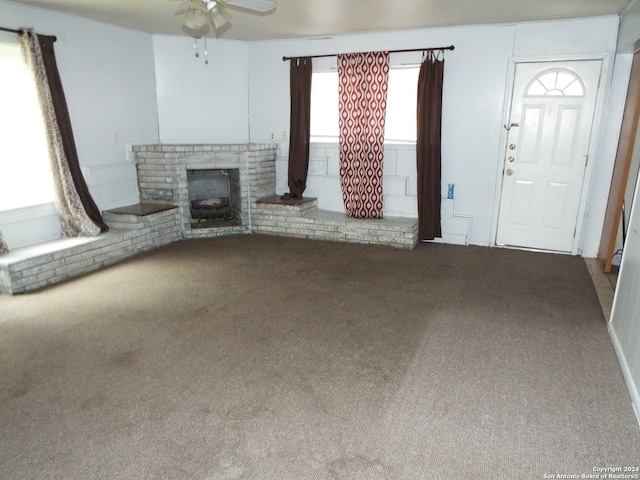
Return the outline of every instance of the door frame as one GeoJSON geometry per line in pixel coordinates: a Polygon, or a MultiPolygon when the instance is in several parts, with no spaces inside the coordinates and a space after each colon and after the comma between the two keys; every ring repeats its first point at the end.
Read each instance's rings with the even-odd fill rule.
{"type": "Polygon", "coordinates": [[[608,273],[612,272],[613,260],[621,221],[623,205],[629,183],[630,168],[632,163],[638,129],[638,125],[640,114],[640,97],[637,90],[640,76],[637,71],[640,60],[640,39],[634,43],[633,53],[629,67],[627,86],[618,139],[606,209],[604,217],[603,226],[597,257],[603,272],[608,273]]]}
{"type": "MultiPolygon", "coordinates": [[[[583,179],[580,200],[576,222],[576,233],[572,242],[571,255],[580,255],[585,225],[585,221],[592,187],[594,166],[598,160],[597,155],[601,141],[603,123],[605,94],[608,94],[612,74],[611,61],[611,53],[592,53],[590,54],[518,57],[510,57],[509,62],[505,88],[503,115],[500,127],[501,132],[500,136],[499,153],[496,171],[496,179],[490,245],[494,247],[512,248],[522,250],[538,250],[533,248],[529,249],[521,247],[503,246],[496,243],[503,184],[503,172],[508,144],[508,133],[506,127],[510,120],[516,69],[518,64],[527,63],[563,62],[597,60],[601,61],[600,79],[597,93],[588,151],[588,161],[583,179]]],[[[554,253],[550,251],[544,250],[545,252],[554,253]]]]}

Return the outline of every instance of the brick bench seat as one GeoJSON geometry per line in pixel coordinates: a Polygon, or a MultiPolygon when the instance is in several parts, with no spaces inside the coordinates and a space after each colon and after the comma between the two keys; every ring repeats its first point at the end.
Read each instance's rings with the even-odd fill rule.
{"type": "Polygon", "coordinates": [[[104,212],[103,218],[110,227],[109,231],[95,237],[88,237],[60,239],[16,249],[0,256],[0,294],[19,294],[45,287],[104,267],[116,263],[143,251],[173,242],[182,237],[175,206],[153,207],[145,203],[104,212]]]}
{"type": "Polygon", "coordinates": [[[317,208],[317,198],[306,198],[302,200],[290,200],[284,201],[276,196],[262,198],[256,201],[255,208],[252,217],[252,231],[256,233],[297,237],[311,239],[385,245],[405,249],[412,249],[417,245],[418,223],[417,218],[391,217],[370,220],[350,218],[343,213],[321,210],[317,208]]]}

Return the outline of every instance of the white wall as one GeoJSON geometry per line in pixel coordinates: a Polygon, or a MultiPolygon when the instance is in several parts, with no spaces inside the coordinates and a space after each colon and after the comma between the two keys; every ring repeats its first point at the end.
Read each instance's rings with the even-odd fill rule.
{"type": "Polygon", "coordinates": [[[248,43],[240,41],[207,38],[208,66],[205,62],[203,39],[198,41],[199,58],[195,58],[194,39],[186,36],[153,35],[159,119],[159,138],[164,143],[247,143],[249,139],[248,100],[248,43]]]}
{"type": "MultiPolygon", "coordinates": [[[[494,199],[485,192],[495,190],[496,174],[496,154],[500,140],[500,132],[491,125],[500,124],[507,69],[507,60],[513,44],[513,28],[504,26],[485,26],[481,27],[457,27],[343,36],[326,39],[289,40],[251,43],[250,48],[250,105],[252,142],[267,139],[275,132],[277,139],[287,140],[280,132],[288,132],[289,122],[288,76],[290,67],[281,57],[359,51],[447,46],[455,44],[455,52],[446,52],[443,118],[443,162],[442,181],[445,188],[448,183],[455,183],[459,211],[474,211],[479,219],[472,243],[488,244],[494,199]],[[481,122],[473,111],[482,112],[481,122]]],[[[277,166],[278,188],[286,189],[286,146],[285,144],[277,166]]],[[[320,204],[335,205],[335,199],[323,199],[323,192],[311,182],[308,189],[318,196],[320,204]]],[[[340,195],[333,189],[328,192],[331,196],[340,195]]]]}
{"type": "MultiPolygon", "coordinates": [[[[101,210],[138,202],[138,189],[131,190],[131,168],[121,166],[128,162],[128,143],[157,142],[158,132],[153,55],[151,35],[46,10],[5,2],[0,2],[0,15],[2,26],[10,28],[33,27],[38,34],[56,35],[55,52],[69,110],[80,162],[95,201],[101,210]],[[116,180],[105,189],[105,179],[99,174],[88,174],[97,168],[116,180]],[[126,179],[119,176],[122,172],[129,172],[126,179]]],[[[6,242],[13,248],[59,236],[48,214],[39,225],[36,218],[21,226],[13,224],[11,228],[19,228],[22,237],[18,243],[12,241],[17,237],[10,235],[6,242]]],[[[0,218],[0,228],[4,227],[0,218]]]]}
{"type": "MultiPolygon", "coordinates": [[[[629,390],[638,421],[640,424],[640,195],[636,195],[632,206],[627,238],[624,248],[609,329],[612,340],[617,352],[629,390]]],[[[621,29],[620,54],[626,58],[625,71],[629,70],[630,60],[633,43],[640,38],[640,4],[634,2],[622,18],[621,29]]]]}
{"type": "MultiPolygon", "coordinates": [[[[443,100],[442,161],[442,191],[445,195],[448,182],[456,185],[456,213],[470,220],[469,244],[492,245],[495,228],[496,201],[500,191],[501,152],[504,147],[503,129],[508,78],[510,74],[510,61],[514,56],[520,59],[563,58],[589,55],[606,56],[603,88],[608,96],[611,73],[612,58],[615,51],[618,17],[610,16],[589,19],[504,25],[466,26],[340,36],[320,39],[299,39],[253,42],[249,46],[249,101],[251,140],[257,142],[276,139],[281,145],[277,167],[277,185],[279,190],[286,191],[289,108],[288,63],[282,61],[282,57],[346,52],[445,46],[455,44],[454,52],[446,52],[443,100]]],[[[601,216],[597,208],[605,199],[596,194],[601,189],[608,190],[608,179],[593,181],[593,189],[587,192],[590,207],[601,216]]],[[[334,189],[326,192],[311,177],[308,187],[321,204],[336,205],[335,198],[324,199],[323,195],[336,196],[334,189]]],[[[595,256],[600,232],[584,229],[583,244],[589,246],[588,256],[595,256]]],[[[597,158],[595,162],[610,165],[614,158],[597,158]]],[[[447,225],[443,219],[443,233],[447,236],[447,225]]],[[[599,138],[594,138],[594,144],[599,145],[599,138]]]]}
{"type": "MultiPolygon", "coordinates": [[[[33,25],[39,32],[57,35],[56,49],[82,165],[100,209],[136,202],[138,193],[126,163],[126,144],[148,142],[212,142],[237,143],[275,141],[280,143],[277,171],[278,190],[285,191],[289,120],[288,62],[281,61],[284,56],[455,45],[455,51],[446,53],[443,131],[443,194],[448,183],[456,183],[455,214],[469,220],[468,242],[485,246],[493,243],[504,138],[505,101],[511,58],[564,58],[577,55],[613,54],[619,18],[613,17],[507,25],[453,27],[339,36],[331,38],[248,42],[208,39],[209,66],[204,64],[203,43],[199,41],[200,59],[194,57],[193,40],[189,37],[153,36],[66,15],[4,2],[0,6],[4,26],[33,25]]],[[[592,161],[585,226],[582,234],[583,255],[596,255],[616,141],[602,134],[594,140],[598,155],[592,161]]],[[[608,61],[603,84],[607,98],[618,99],[623,92],[609,91],[612,62],[608,61]]],[[[309,191],[318,191],[321,203],[335,204],[335,198],[322,200],[323,194],[335,195],[312,183],[309,191]]],[[[612,108],[603,129],[619,120],[619,112],[612,108]]],[[[412,205],[397,214],[411,216],[412,205]]]]}
{"type": "MultiPolygon", "coordinates": [[[[417,217],[417,177],[414,145],[403,145],[386,143],[384,147],[383,180],[384,203],[383,208],[384,217],[417,217]]],[[[344,211],[339,172],[340,167],[339,154],[339,146],[337,142],[312,143],[310,150],[309,166],[307,180],[306,196],[318,198],[318,208],[331,211],[344,211]]],[[[288,191],[287,185],[279,185],[278,191],[288,191]]],[[[283,166],[286,170],[287,158],[282,158],[283,166]]]]}

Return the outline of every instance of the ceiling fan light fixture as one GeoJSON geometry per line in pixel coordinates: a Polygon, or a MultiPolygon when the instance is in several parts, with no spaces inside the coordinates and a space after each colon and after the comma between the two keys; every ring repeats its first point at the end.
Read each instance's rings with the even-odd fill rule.
{"type": "Polygon", "coordinates": [[[229,21],[232,17],[227,12],[217,5],[215,5],[209,10],[211,20],[215,28],[217,29],[221,27],[229,21]]]}
{"type": "Polygon", "coordinates": [[[192,29],[197,30],[201,29],[208,24],[208,20],[207,8],[205,4],[202,0],[191,0],[188,8],[184,16],[184,25],[192,29]]]}

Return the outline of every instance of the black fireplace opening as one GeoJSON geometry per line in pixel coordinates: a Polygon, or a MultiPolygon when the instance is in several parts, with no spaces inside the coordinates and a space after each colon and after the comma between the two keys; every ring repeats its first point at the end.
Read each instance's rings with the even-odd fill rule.
{"type": "Polygon", "coordinates": [[[187,170],[187,182],[188,190],[191,228],[209,228],[229,226],[238,226],[242,225],[241,216],[240,169],[230,169],[207,169],[187,170]]]}

